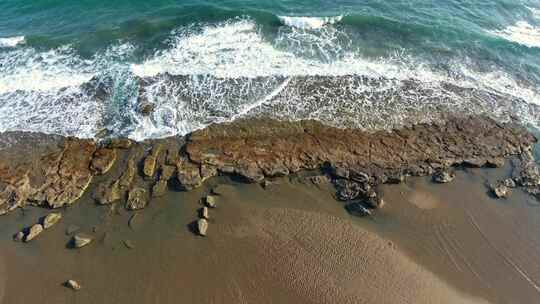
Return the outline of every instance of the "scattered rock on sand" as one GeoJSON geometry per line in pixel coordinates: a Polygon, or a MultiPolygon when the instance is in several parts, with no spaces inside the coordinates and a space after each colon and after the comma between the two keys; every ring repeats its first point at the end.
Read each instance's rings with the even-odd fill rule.
{"type": "Polygon", "coordinates": [[[142,188],[134,188],[129,192],[128,199],[126,205],[126,209],[131,210],[137,210],[142,209],[146,207],[148,203],[146,195],[146,190],[142,188]]]}
{"type": "Polygon", "coordinates": [[[366,183],[361,183],[340,179],[334,182],[337,189],[337,199],[343,201],[348,201],[353,200],[362,195],[366,193],[370,186],[366,183]]]}
{"type": "Polygon", "coordinates": [[[60,213],[54,212],[49,214],[43,218],[42,223],[44,229],[47,229],[51,227],[55,224],[62,218],[62,214],[60,213]]]}
{"type": "Polygon", "coordinates": [[[70,279],[64,283],[64,287],[65,286],[73,290],[77,291],[81,289],[81,286],[77,281],[73,280],[70,279]]]}
{"type": "Polygon", "coordinates": [[[215,208],[216,206],[216,200],[215,196],[209,195],[207,195],[205,199],[205,205],[210,208],[215,208]]]}
{"type": "Polygon", "coordinates": [[[369,207],[374,209],[378,209],[382,208],[385,204],[385,202],[382,197],[381,197],[374,192],[371,192],[375,195],[368,196],[368,197],[365,202],[369,207]]]}
{"type": "Polygon", "coordinates": [[[124,240],[123,243],[126,248],[130,249],[134,249],[135,247],[134,243],[132,241],[128,240],[124,240]]]}
{"type": "Polygon", "coordinates": [[[455,173],[450,171],[447,169],[441,169],[434,173],[433,177],[433,181],[437,183],[448,183],[454,180],[455,176],[455,173]]]}
{"type": "Polygon", "coordinates": [[[206,219],[202,218],[197,221],[197,230],[200,236],[206,236],[208,227],[208,222],[206,219]]]}
{"type": "Polygon", "coordinates": [[[492,193],[498,198],[503,198],[507,197],[510,191],[510,190],[506,185],[502,184],[499,184],[495,186],[492,185],[491,188],[492,193]]]}
{"type": "Polygon", "coordinates": [[[209,220],[209,209],[206,207],[202,207],[204,208],[199,209],[199,217],[205,219],[209,220]]]}
{"type": "Polygon", "coordinates": [[[37,236],[44,230],[42,225],[40,224],[35,224],[29,228],[28,232],[25,236],[24,241],[27,242],[31,241],[33,239],[37,236]]]}
{"type": "Polygon", "coordinates": [[[73,236],[72,241],[72,247],[75,248],[81,248],[91,243],[93,239],[91,237],[84,234],[77,234],[73,236]]]}
{"type": "Polygon", "coordinates": [[[359,202],[353,202],[355,203],[351,203],[345,206],[345,208],[350,214],[358,216],[369,216],[371,215],[371,211],[359,202]]]}
{"type": "Polygon", "coordinates": [[[24,240],[24,232],[20,231],[13,236],[13,240],[17,242],[20,242],[24,240]]]}
{"type": "Polygon", "coordinates": [[[515,188],[517,186],[515,181],[511,178],[508,178],[504,180],[503,183],[506,187],[511,188],[515,188]]]}

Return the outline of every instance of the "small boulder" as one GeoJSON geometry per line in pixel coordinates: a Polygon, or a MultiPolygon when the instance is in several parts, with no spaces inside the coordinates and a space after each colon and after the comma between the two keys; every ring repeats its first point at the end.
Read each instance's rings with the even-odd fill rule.
{"type": "Polygon", "coordinates": [[[130,249],[134,249],[135,247],[134,243],[132,241],[128,240],[124,240],[123,243],[126,248],[130,249]]]}
{"type": "Polygon", "coordinates": [[[202,218],[197,221],[197,230],[200,236],[206,236],[208,227],[208,222],[206,219],[202,218]]]}
{"type": "Polygon", "coordinates": [[[361,217],[365,216],[369,216],[372,214],[371,211],[362,204],[358,202],[353,202],[355,203],[351,203],[345,206],[345,209],[351,214],[357,216],[361,216],[361,217]]]}
{"type": "Polygon", "coordinates": [[[155,172],[156,166],[156,162],[157,160],[155,155],[151,154],[145,158],[143,165],[143,172],[146,177],[153,177],[155,172]]]}
{"type": "Polygon", "coordinates": [[[62,214],[60,213],[54,212],[49,214],[43,218],[42,223],[44,229],[47,229],[51,227],[55,224],[62,218],[62,214]]]}
{"type": "Polygon", "coordinates": [[[75,291],[77,291],[81,289],[81,286],[77,281],[73,280],[70,279],[64,283],[64,287],[65,286],[75,291]]]}
{"type": "Polygon", "coordinates": [[[91,243],[93,240],[91,237],[84,234],[75,234],[72,239],[71,244],[73,248],[81,248],[91,243]]]}
{"type": "Polygon", "coordinates": [[[35,224],[28,229],[28,233],[25,235],[24,242],[28,242],[35,238],[37,236],[44,230],[42,225],[40,224],[35,224]]]}
{"type": "Polygon", "coordinates": [[[382,208],[385,204],[385,202],[382,197],[381,197],[374,192],[371,192],[376,194],[368,197],[365,202],[367,205],[369,207],[373,209],[378,209],[382,208]]]}
{"type": "Polygon", "coordinates": [[[204,202],[205,202],[205,205],[210,208],[215,208],[216,206],[216,197],[211,195],[207,195],[204,202]]]}
{"type": "Polygon", "coordinates": [[[24,232],[20,231],[13,236],[13,240],[17,242],[20,242],[24,240],[24,232]]]}
{"type": "Polygon", "coordinates": [[[129,192],[128,199],[126,205],[126,209],[131,210],[137,210],[145,208],[147,206],[148,202],[146,195],[146,190],[142,188],[134,188],[129,192]]]}
{"type": "Polygon", "coordinates": [[[510,191],[510,190],[506,185],[502,184],[499,184],[495,186],[492,185],[491,188],[492,193],[498,198],[503,198],[507,197],[510,191]]]}
{"type": "Polygon", "coordinates": [[[446,169],[441,169],[443,170],[438,170],[433,176],[433,181],[437,183],[448,183],[454,180],[455,176],[455,173],[450,171],[446,169]]]}
{"type": "Polygon", "coordinates": [[[209,217],[209,209],[206,207],[204,207],[199,209],[199,217],[203,219],[207,219],[208,221],[209,217]]]}
{"type": "Polygon", "coordinates": [[[503,183],[504,185],[509,188],[513,188],[517,187],[516,183],[512,178],[508,178],[503,181],[503,183]]]}

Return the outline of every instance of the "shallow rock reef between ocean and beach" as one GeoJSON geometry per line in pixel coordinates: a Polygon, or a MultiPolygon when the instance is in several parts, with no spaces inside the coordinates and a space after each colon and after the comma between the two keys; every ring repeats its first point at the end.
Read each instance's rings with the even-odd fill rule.
{"type": "Polygon", "coordinates": [[[186,135],[138,142],[121,138],[94,140],[26,132],[6,132],[0,135],[0,252],[0,303],[447,303],[534,303],[540,296],[540,168],[535,158],[537,137],[518,123],[501,123],[483,116],[448,116],[437,122],[411,125],[388,131],[369,132],[357,129],[340,129],[309,120],[290,122],[260,118],[240,119],[230,123],[214,124],[186,135]]]}

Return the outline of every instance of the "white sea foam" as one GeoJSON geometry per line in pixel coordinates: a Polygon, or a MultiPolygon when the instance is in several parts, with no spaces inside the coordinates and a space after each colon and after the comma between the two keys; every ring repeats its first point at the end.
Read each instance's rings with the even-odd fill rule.
{"type": "Polygon", "coordinates": [[[517,23],[506,28],[502,30],[496,31],[490,32],[500,37],[510,41],[515,42],[528,47],[533,48],[533,47],[540,48],[540,28],[530,24],[526,21],[518,21],[517,23]]]}
{"type": "Polygon", "coordinates": [[[68,47],[41,53],[29,48],[14,49],[0,54],[0,130],[28,130],[91,137],[104,127],[117,135],[128,136],[137,140],[187,133],[212,123],[232,120],[247,115],[264,115],[285,119],[318,119],[337,126],[350,126],[370,128],[391,127],[407,122],[431,119],[438,108],[447,107],[472,113],[492,112],[504,118],[512,111],[538,124],[538,113],[531,113],[525,104],[519,109],[510,109],[510,105],[500,105],[488,95],[474,90],[483,90],[540,105],[540,98],[537,88],[517,81],[510,75],[496,69],[490,72],[476,72],[465,62],[456,62],[446,71],[435,70],[421,60],[400,52],[381,58],[364,58],[354,49],[342,42],[351,40],[334,27],[323,27],[316,30],[293,27],[282,27],[276,37],[269,39],[260,32],[254,21],[247,19],[235,19],[221,24],[186,27],[171,33],[169,49],[161,50],[140,63],[134,63],[128,58],[134,49],[130,44],[120,44],[89,59],[82,59],[68,47]],[[77,87],[93,77],[108,77],[110,100],[97,101],[77,87]],[[142,96],[157,107],[150,116],[142,116],[136,111],[139,89],[132,76],[155,77],[144,89],[142,96]],[[327,83],[317,82],[317,76],[330,76],[358,75],[381,81],[365,81],[353,78],[327,83]],[[475,89],[467,93],[459,94],[445,87],[448,83],[461,87],[475,89]],[[470,100],[476,99],[485,98],[483,106],[473,106],[470,100]],[[189,75],[179,82],[165,75],[189,75]],[[303,83],[294,82],[295,76],[311,76],[303,83]],[[407,83],[413,80],[414,87],[407,83]]]}
{"type": "Polygon", "coordinates": [[[344,17],[340,15],[341,16],[321,17],[313,17],[291,16],[278,16],[279,20],[285,25],[298,28],[305,29],[317,29],[321,28],[326,25],[339,23],[344,17]]]}
{"type": "Polygon", "coordinates": [[[0,48],[14,47],[25,42],[25,37],[23,36],[17,36],[13,37],[8,37],[0,38],[0,48]]]}
{"type": "Polygon", "coordinates": [[[540,9],[538,8],[531,7],[527,7],[531,12],[534,18],[539,19],[540,19],[540,9]]]}

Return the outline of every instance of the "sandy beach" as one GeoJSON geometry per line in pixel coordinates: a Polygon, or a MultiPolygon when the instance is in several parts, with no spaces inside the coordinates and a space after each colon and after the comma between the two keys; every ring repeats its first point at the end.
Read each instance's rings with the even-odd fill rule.
{"type": "Polygon", "coordinates": [[[352,217],[334,197],[329,183],[314,185],[306,178],[282,178],[264,190],[260,185],[240,184],[227,180],[221,185],[217,208],[211,210],[209,235],[205,238],[194,235],[188,228],[200,206],[200,198],[219,180],[212,180],[208,186],[188,193],[170,192],[143,211],[128,225],[132,214],[107,207],[95,207],[93,202],[83,197],[79,203],[65,211],[65,220],[30,244],[14,243],[9,236],[21,226],[28,225],[47,210],[33,208],[2,219],[2,258],[5,269],[5,295],[2,303],[29,303],[47,299],[47,303],[267,303],[286,302],[309,303],[534,303],[539,294],[538,246],[540,239],[536,233],[540,211],[523,192],[515,191],[510,199],[501,202],[486,195],[485,181],[496,178],[505,169],[476,169],[469,172],[459,172],[454,184],[437,185],[424,178],[410,179],[406,184],[385,186],[383,190],[388,206],[371,218],[352,217]],[[69,238],[65,231],[71,225],[76,225],[96,238],[96,243],[79,250],[65,248],[69,238]],[[75,278],[85,286],[76,293],[59,285],[68,277],[75,278]],[[130,240],[135,246],[131,249],[125,247],[124,240],[130,240]]]}

